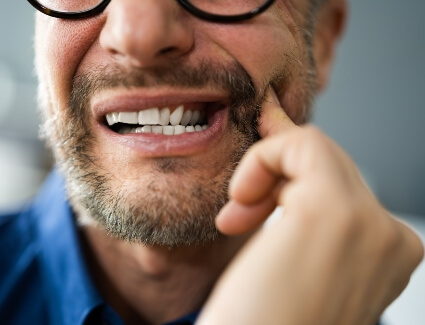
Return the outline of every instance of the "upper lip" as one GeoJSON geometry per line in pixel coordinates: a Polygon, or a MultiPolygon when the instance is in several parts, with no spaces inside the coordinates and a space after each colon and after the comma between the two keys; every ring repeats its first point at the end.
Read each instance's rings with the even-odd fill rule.
{"type": "Polygon", "coordinates": [[[100,121],[109,113],[116,112],[129,112],[138,111],[155,107],[161,108],[187,104],[192,103],[215,103],[220,102],[226,104],[229,102],[228,95],[221,92],[196,90],[192,91],[185,90],[149,91],[134,89],[132,90],[114,91],[103,93],[93,97],[91,103],[93,113],[96,119],[100,121]]]}

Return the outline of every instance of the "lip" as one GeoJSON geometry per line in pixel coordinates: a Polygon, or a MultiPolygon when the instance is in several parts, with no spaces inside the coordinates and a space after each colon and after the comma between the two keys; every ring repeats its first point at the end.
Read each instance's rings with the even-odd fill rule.
{"type": "Polygon", "coordinates": [[[227,129],[229,104],[226,96],[213,92],[189,91],[171,91],[165,92],[156,90],[150,92],[131,90],[130,91],[110,92],[93,97],[91,104],[93,114],[97,123],[97,127],[102,137],[108,142],[115,146],[123,146],[146,158],[181,156],[188,156],[207,151],[213,145],[223,138],[227,129]],[[196,107],[207,110],[209,128],[203,131],[170,136],[147,133],[127,134],[123,135],[112,131],[105,122],[106,113],[137,111],[154,107],[174,107],[181,104],[185,105],[187,108],[196,107]]]}
{"type": "Polygon", "coordinates": [[[212,91],[205,92],[199,91],[171,90],[150,90],[142,91],[135,89],[134,90],[116,91],[109,91],[95,95],[91,101],[91,105],[93,113],[97,121],[101,122],[107,113],[118,112],[138,111],[154,107],[160,108],[165,107],[174,106],[182,104],[201,103],[222,103],[228,105],[228,95],[212,91]]]}

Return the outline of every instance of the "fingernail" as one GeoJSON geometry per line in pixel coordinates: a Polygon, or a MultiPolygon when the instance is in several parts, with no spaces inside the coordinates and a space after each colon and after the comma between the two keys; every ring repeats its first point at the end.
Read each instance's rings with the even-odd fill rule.
{"type": "Polygon", "coordinates": [[[275,103],[280,105],[280,102],[275,91],[271,85],[269,85],[269,93],[271,94],[272,98],[272,99],[275,103]]]}

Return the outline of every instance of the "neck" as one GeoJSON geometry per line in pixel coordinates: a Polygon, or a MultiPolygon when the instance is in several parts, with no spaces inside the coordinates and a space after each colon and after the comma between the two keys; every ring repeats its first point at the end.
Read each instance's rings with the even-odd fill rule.
{"type": "Polygon", "coordinates": [[[142,244],[131,243],[110,237],[104,230],[94,226],[86,226],[81,229],[85,249],[93,278],[99,290],[109,304],[117,311],[127,324],[160,324],[174,320],[184,315],[200,309],[218,278],[226,266],[249,236],[231,238],[221,236],[214,242],[202,245],[187,246],[174,248],[162,247],[149,247],[142,244]]]}

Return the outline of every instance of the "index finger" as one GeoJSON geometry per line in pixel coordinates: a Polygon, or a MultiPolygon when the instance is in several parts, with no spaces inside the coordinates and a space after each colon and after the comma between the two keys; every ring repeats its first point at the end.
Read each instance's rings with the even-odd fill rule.
{"type": "Polygon", "coordinates": [[[258,130],[261,137],[264,138],[268,136],[282,132],[290,128],[296,127],[296,125],[286,113],[284,109],[281,105],[274,89],[270,85],[266,90],[266,94],[265,99],[263,103],[261,114],[258,125],[258,130]]]}

